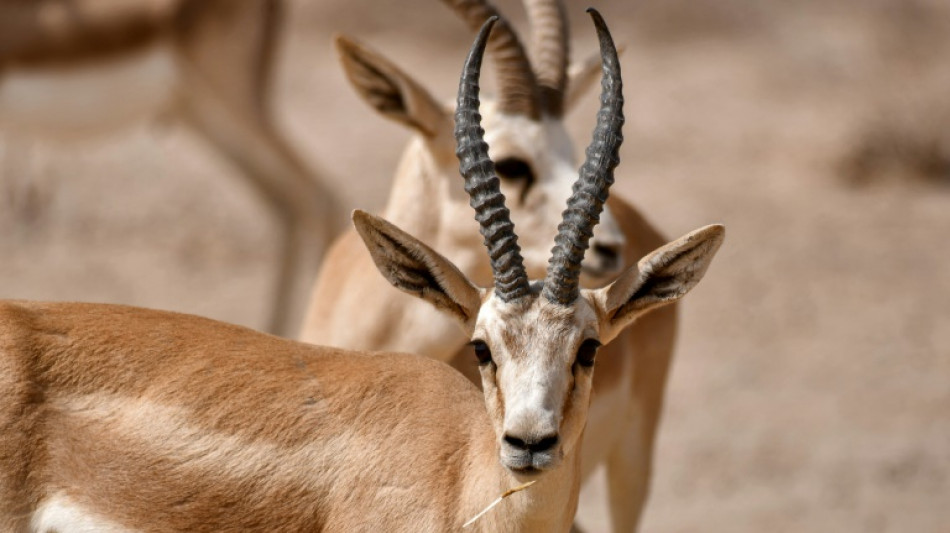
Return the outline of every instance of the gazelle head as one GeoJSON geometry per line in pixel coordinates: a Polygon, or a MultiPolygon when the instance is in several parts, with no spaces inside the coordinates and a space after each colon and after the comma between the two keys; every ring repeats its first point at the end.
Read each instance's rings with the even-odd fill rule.
{"type": "Polygon", "coordinates": [[[478,288],[453,264],[426,245],[382,219],[357,211],[353,221],[382,274],[396,287],[416,295],[456,318],[472,341],[479,364],[486,406],[497,436],[501,463],[516,474],[532,474],[553,468],[576,447],[586,422],[596,351],[645,312],[677,300],[698,283],[725,236],[723,226],[706,226],[654,251],[606,287],[592,290],[579,288],[581,261],[604,205],[617,163],[623,122],[620,71],[612,39],[599,13],[590,9],[600,41],[603,64],[601,108],[591,144],[558,229],[556,241],[544,281],[529,281],[512,223],[479,122],[478,79],[482,56],[494,17],[483,26],[466,61],[459,89],[456,134],[462,176],[488,249],[494,281],[494,289],[478,288]]]}
{"type": "MultiPolygon", "coordinates": [[[[496,67],[497,97],[482,103],[481,112],[501,191],[509,200],[510,216],[522,231],[521,244],[528,275],[542,277],[564,205],[578,172],[575,150],[564,123],[563,116],[599,73],[598,62],[589,61],[571,75],[568,71],[568,37],[567,20],[560,0],[525,0],[532,31],[531,60],[510,25],[500,17],[486,45],[496,67]]],[[[351,39],[338,36],[337,45],[346,74],[361,96],[383,115],[409,127],[417,134],[405,153],[401,169],[412,168],[426,184],[425,203],[436,212],[426,215],[428,224],[439,227],[448,246],[476,250],[479,244],[469,237],[474,233],[468,214],[467,198],[458,183],[451,107],[440,103],[420,84],[381,55],[351,39]]],[[[581,267],[593,283],[602,284],[622,271],[625,238],[609,209],[604,210],[591,244],[592,252],[581,267]]],[[[476,31],[489,16],[498,16],[496,9],[482,0],[444,0],[476,31]]],[[[458,264],[466,273],[486,281],[491,273],[481,254],[470,254],[472,264],[458,264]]]]}

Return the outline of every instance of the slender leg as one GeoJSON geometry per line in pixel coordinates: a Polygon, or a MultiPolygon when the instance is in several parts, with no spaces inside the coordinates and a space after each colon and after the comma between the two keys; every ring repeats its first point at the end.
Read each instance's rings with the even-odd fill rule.
{"type": "Polygon", "coordinates": [[[615,533],[636,532],[649,493],[655,440],[663,404],[668,370],[671,361],[677,323],[675,306],[669,306],[647,314],[624,333],[632,346],[629,351],[634,362],[631,405],[624,421],[626,427],[624,433],[609,453],[607,460],[607,481],[612,525],[615,533]]]}
{"type": "Polygon", "coordinates": [[[239,167],[269,205],[281,224],[280,249],[280,265],[277,274],[273,312],[268,331],[283,335],[292,335],[298,326],[299,315],[322,256],[341,226],[339,204],[331,191],[315,180],[287,144],[276,132],[262,124],[230,110],[221,101],[202,91],[191,90],[185,100],[183,110],[186,120],[216,148],[239,167]]]}
{"type": "Polygon", "coordinates": [[[181,54],[186,86],[181,95],[181,111],[186,120],[220,152],[237,166],[268,204],[281,224],[280,263],[277,274],[273,312],[268,328],[270,332],[289,336],[296,332],[304,301],[323,254],[343,223],[340,203],[331,189],[320,181],[273,125],[269,95],[282,3],[276,0],[234,2],[230,0],[203,0],[189,4],[179,16],[176,38],[181,54]]]}
{"type": "Polygon", "coordinates": [[[636,424],[629,424],[628,430],[608,456],[607,465],[607,480],[612,528],[615,533],[626,533],[636,531],[648,493],[651,474],[652,453],[649,453],[653,443],[644,442],[644,436],[636,424]]]}
{"type": "Polygon", "coordinates": [[[7,133],[2,140],[2,165],[3,200],[18,228],[29,226],[37,222],[41,214],[46,194],[42,183],[36,180],[35,170],[32,166],[34,144],[32,140],[7,133]]]}

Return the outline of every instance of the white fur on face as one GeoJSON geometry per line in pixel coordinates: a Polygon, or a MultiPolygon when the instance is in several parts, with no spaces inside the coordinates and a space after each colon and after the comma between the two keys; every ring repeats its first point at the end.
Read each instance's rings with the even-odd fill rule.
{"type": "MultiPolygon", "coordinates": [[[[483,103],[485,138],[490,147],[491,159],[496,162],[513,157],[523,160],[531,166],[536,180],[522,204],[523,184],[501,181],[502,189],[518,235],[529,277],[542,278],[566,204],[578,175],[579,164],[573,144],[562,120],[545,117],[540,121],[533,121],[525,117],[496,113],[493,103],[483,103]]],[[[625,245],[625,238],[609,208],[605,206],[600,218],[600,223],[595,227],[591,247],[600,246],[619,249],[625,245]]],[[[585,266],[598,262],[594,254],[589,254],[585,266]]],[[[615,274],[623,265],[617,264],[607,275],[615,274]]]]}
{"type": "Polygon", "coordinates": [[[575,365],[576,350],[584,340],[597,337],[597,316],[587,299],[581,298],[571,307],[558,306],[538,296],[527,302],[506,304],[492,294],[481,308],[473,338],[486,342],[491,350],[493,363],[481,368],[486,404],[494,425],[501,452],[501,462],[509,468],[519,470],[529,467],[539,470],[555,467],[563,457],[574,450],[585,423],[593,375],[592,370],[575,365]],[[529,443],[556,435],[559,443],[547,451],[530,453],[506,445],[506,435],[529,443]]]}

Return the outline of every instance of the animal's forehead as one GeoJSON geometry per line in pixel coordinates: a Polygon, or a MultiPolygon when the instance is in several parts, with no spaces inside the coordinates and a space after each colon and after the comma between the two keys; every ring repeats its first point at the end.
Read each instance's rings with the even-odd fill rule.
{"type": "Polygon", "coordinates": [[[547,154],[556,154],[566,157],[571,154],[572,144],[564,124],[559,120],[548,117],[536,121],[523,116],[494,112],[493,105],[489,105],[483,112],[482,126],[485,132],[485,140],[488,144],[493,158],[502,155],[507,155],[514,152],[522,157],[539,158],[547,154]]]}
{"type": "Polygon", "coordinates": [[[477,322],[476,333],[489,337],[491,341],[502,344],[508,349],[527,348],[560,343],[571,343],[578,337],[596,334],[596,314],[586,299],[580,298],[571,307],[552,303],[537,294],[533,295],[518,302],[504,302],[493,294],[482,307],[477,322]]]}

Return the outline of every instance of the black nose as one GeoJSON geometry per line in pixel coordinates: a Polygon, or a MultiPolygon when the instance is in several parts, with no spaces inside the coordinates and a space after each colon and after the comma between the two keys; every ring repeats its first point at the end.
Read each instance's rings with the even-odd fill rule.
{"type": "Polygon", "coordinates": [[[506,434],[504,437],[504,441],[511,446],[517,449],[535,453],[546,451],[552,448],[557,444],[559,439],[557,434],[552,435],[538,439],[525,440],[506,434]]]}

